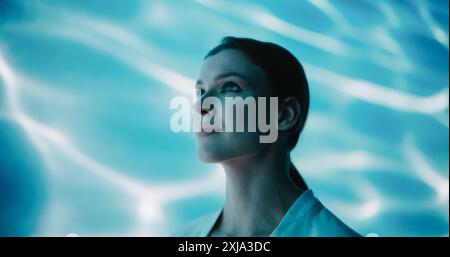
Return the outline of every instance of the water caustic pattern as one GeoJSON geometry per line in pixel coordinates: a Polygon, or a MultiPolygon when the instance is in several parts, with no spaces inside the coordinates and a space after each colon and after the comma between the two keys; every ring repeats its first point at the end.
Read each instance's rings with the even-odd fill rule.
{"type": "Polygon", "coordinates": [[[0,7],[0,235],[72,236],[130,235],[165,235],[193,218],[219,208],[223,200],[224,176],[219,166],[202,164],[196,157],[195,137],[189,133],[174,134],[170,129],[170,100],[176,96],[189,96],[205,53],[225,35],[250,37],[280,44],[292,51],[304,64],[310,83],[312,99],[311,112],[299,144],[291,157],[317,196],[344,221],[364,235],[397,236],[449,236],[449,116],[448,112],[449,80],[448,1],[355,1],[233,1],[211,0],[185,1],[38,1],[2,0],[0,7]]]}

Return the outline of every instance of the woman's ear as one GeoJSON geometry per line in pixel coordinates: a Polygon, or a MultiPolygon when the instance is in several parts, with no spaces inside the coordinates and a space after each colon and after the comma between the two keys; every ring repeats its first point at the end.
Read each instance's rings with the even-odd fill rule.
{"type": "Polygon", "coordinates": [[[301,109],[300,104],[297,98],[291,96],[284,99],[283,100],[280,105],[278,121],[278,129],[281,131],[285,131],[289,130],[297,125],[299,122],[301,111],[301,109]]]}

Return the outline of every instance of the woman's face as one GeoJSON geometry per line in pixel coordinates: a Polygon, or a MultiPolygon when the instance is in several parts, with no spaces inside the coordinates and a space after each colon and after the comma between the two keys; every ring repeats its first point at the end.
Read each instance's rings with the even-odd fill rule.
{"type": "MultiPolygon", "coordinates": [[[[236,132],[235,126],[233,132],[227,132],[223,131],[227,122],[231,122],[229,115],[224,116],[225,108],[225,97],[241,97],[245,99],[250,96],[257,98],[257,97],[270,96],[270,90],[263,70],[254,64],[239,50],[227,49],[209,57],[203,62],[199,78],[196,85],[198,91],[201,95],[202,102],[208,97],[217,97],[222,105],[222,111],[217,108],[210,109],[204,106],[201,113],[202,120],[209,119],[213,124],[215,119],[221,120],[222,125],[220,129],[216,123],[214,127],[215,132],[207,133],[197,133],[198,150],[199,158],[205,162],[225,162],[234,159],[243,158],[255,155],[263,151],[267,144],[259,143],[259,132],[248,132],[247,119],[248,121],[247,109],[245,109],[244,121],[245,127],[244,132],[236,132]]],[[[198,101],[195,108],[200,112],[200,106],[198,101]]],[[[236,118],[234,114],[233,123],[236,124],[236,118]]],[[[253,118],[257,123],[257,117],[253,118]]],[[[257,116],[257,113],[251,114],[257,116]]]]}

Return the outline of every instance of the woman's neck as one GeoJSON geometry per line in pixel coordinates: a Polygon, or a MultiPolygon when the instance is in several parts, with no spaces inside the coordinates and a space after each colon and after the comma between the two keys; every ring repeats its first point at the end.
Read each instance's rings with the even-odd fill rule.
{"type": "Polygon", "coordinates": [[[250,158],[242,158],[238,160],[234,160],[223,164],[227,179],[226,186],[226,199],[222,215],[219,226],[222,233],[227,235],[238,236],[268,236],[277,226],[291,205],[303,191],[289,178],[290,160],[288,153],[284,153],[274,145],[258,156],[250,158]]]}

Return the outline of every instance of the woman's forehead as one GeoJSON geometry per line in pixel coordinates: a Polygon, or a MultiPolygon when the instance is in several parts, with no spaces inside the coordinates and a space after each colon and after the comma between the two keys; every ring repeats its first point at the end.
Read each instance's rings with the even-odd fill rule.
{"type": "Polygon", "coordinates": [[[234,73],[241,74],[246,77],[253,82],[260,82],[264,77],[264,73],[261,68],[251,62],[241,51],[233,49],[225,49],[214,55],[210,56],[204,60],[201,70],[199,80],[209,83],[214,81],[216,77],[220,76],[221,74],[234,73]]]}

